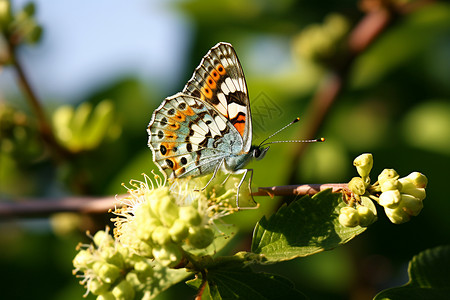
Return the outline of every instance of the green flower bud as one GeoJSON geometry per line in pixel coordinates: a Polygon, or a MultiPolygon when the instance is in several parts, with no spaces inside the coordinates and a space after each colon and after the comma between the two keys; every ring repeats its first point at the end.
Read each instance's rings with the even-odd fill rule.
{"type": "Polygon", "coordinates": [[[372,224],[376,219],[376,217],[374,213],[368,207],[362,206],[361,205],[357,207],[357,211],[359,216],[359,225],[363,227],[366,227],[372,224]]]}
{"type": "Polygon", "coordinates": [[[189,235],[188,239],[190,244],[194,247],[200,249],[206,248],[208,246],[213,242],[214,238],[214,231],[207,225],[203,226],[189,227],[189,235]]]}
{"type": "Polygon", "coordinates": [[[407,194],[415,197],[421,200],[425,199],[426,195],[425,189],[423,188],[417,188],[412,181],[407,178],[401,178],[398,180],[402,183],[402,187],[400,191],[404,194],[407,194]]]}
{"type": "Polygon", "coordinates": [[[169,234],[169,230],[167,227],[161,226],[157,226],[159,227],[156,227],[152,234],[152,238],[153,242],[159,245],[164,245],[170,242],[171,242],[171,238],[169,234]]]}
{"type": "Polygon", "coordinates": [[[138,275],[135,271],[131,271],[126,274],[126,281],[127,281],[133,286],[138,286],[145,282],[145,280],[143,281],[140,280],[138,275]]]}
{"type": "Polygon", "coordinates": [[[398,179],[399,175],[397,173],[394,169],[384,169],[380,175],[378,177],[378,181],[381,186],[384,182],[385,181],[389,179],[398,179]]]}
{"type": "Polygon", "coordinates": [[[160,206],[162,202],[171,201],[170,192],[168,188],[157,188],[159,189],[150,190],[146,192],[145,196],[151,208],[151,210],[154,214],[155,216],[159,217],[159,210],[160,212],[159,206],[160,206]]]}
{"type": "Polygon", "coordinates": [[[177,245],[173,243],[169,243],[169,244],[156,248],[153,249],[153,255],[158,262],[162,265],[166,267],[174,267],[180,263],[183,257],[182,251],[181,250],[177,245]]]}
{"type": "Polygon", "coordinates": [[[93,240],[95,244],[95,245],[100,246],[113,245],[114,243],[113,237],[106,232],[102,230],[100,230],[94,235],[93,240]]]}
{"type": "Polygon", "coordinates": [[[96,262],[93,267],[94,272],[97,274],[100,279],[106,283],[113,283],[120,275],[120,270],[117,266],[103,262],[96,262]]]}
{"type": "Polygon", "coordinates": [[[77,254],[73,260],[73,264],[75,268],[83,270],[90,267],[93,263],[93,257],[91,253],[89,251],[85,250],[80,250],[77,254]]]}
{"type": "Polygon", "coordinates": [[[161,201],[160,206],[159,204],[158,210],[161,222],[165,225],[169,227],[173,224],[176,219],[178,219],[179,213],[179,206],[175,204],[175,202],[169,197],[164,197],[161,201]]]}
{"type": "Polygon", "coordinates": [[[95,278],[91,278],[93,279],[89,280],[87,285],[88,289],[92,294],[97,295],[103,294],[107,292],[109,290],[110,286],[110,284],[105,283],[95,278]]]}
{"type": "Polygon", "coordinates": [[[380,195],[379,200],[379,204],[384,207],[387,208],[385,207],[392,209],[398,206],[401,200],[401,194],[399,190],[390,190],[385,192],[384,192],[380,195]]]}
{"type": "MultiPolygon", "coordinates": [[[[177,219],[169,230],[169,233],[173,241],[178,243],[187,238],[188,234],[189,234],[189,230],[185,222],[179,219],[177,219]]],[[[181,217],[181,213],[182,211],[180,207],[180,209],[180,219],[181,217]]]]}
{"type": "MultiPolygon", "coordinates": [[[[139,239],[143,241],[150,242],[154,231],[157,227],[162,226],[162,224],[159,219],[153,217],[149,214],[145,215],[145,217],[144,218],[144,214],[139,214],[139,217],[136,216],[135,223],[136,221],[136,230],[135,234],[139,239]]],[[[140,208],[135,211],[140,211],[140,208]]]]}
{"type": "Polygon", "coordinates": [[[179,216],[180,219],[185,222],[187,226],[197,226],[201,224],[202,220],[202,219],[197,209],[192,206],[183,206],[185,207],[180,207],[179,216]]]}
{"type": "Polygon", "coordinates": [[[353,164],[356,168],[359,175],[364,178],[369,176],[369,174],[373,166],[373,157],[371,153],[366,153],[359,155],[353,162],[353,164]]]}
{"type": "Polygon", "coordinates": [[[415,197],[410,195],[402,194],[402,198],[400,206],[405,212],[411,216],[417,216],[421,211],[423,207],[423,202],[419,199],[415,197]]]}
{"type": "Polygon", "coordinates": [[[410,215],[404,211],[401,207],[398,206],[398,207],[392,209],[385,207],[385,213],[392,223],[397,224],[401,224],[406,222],[410,220],[410,215]]]}
{"type": "Polygon", "coordinates": [[[98,296],[97,296],[96,300],[117,300],[113,294],[111,293],[113,292],[108,292],[103,294],[102,294],[98,296]]]}
{"type": "Polygon", "coordinates": [[[354,227],[358,225],[360,220],[359,221],[359,216],[358,212],[355,208],[351,207],[344,207],[340,209],[339,220],[339,221],[342,226],[349,227],[354,227]]]}
{"type": "Polygon", "coordinates": [[[124,280],[123,279],[120,283],[113,288],[112,293],[115,297],[116,299],[125,300],[130,300],[134,299],[135,295],[135,292],[133,287],[128,281],[124,280]]]}
{"type": "Polygon", "coordinates": [[[419,172],[413,172],[404,178],[411,180],[412,183],[418,188],[426,188],[428,181],[427,177],[421,173],[419,172]]]}
{"type": "Polygon", "coordinates": [[[124,263],[124,261],[122,255],[117,250],[112,247],[108,247],[106,248],[101,248],[99,252],[100,256],[108,263],[115,265],[120,268],[122,268],[124,263]]]}
{"type": "Polygon", "coordinates": [[[365,184],[364,180],[360,177],[353,177],[349,183],[348,184],[349,189],[355,194],[359,195],[363,195],[365,192],[365,184]]]}
{"type": "Polygon", "coordinates": [[[395,179],[386,179],[381,185],[381,191],[383,192],[395,190],[401,190],[402,186],[401,182],[399,180],[395,179]]]}
{"type": "Polygon", "coordinates": [[[148,263],[144,261],[140,261],[134,265],[134,268],[139,277],[147,278],[152,276],[154,272],[154,271],[151,265],[148,263]]]}
{"type": "Polygon", "coordinates": [[[141,256],[151,258],[153,257],[153,247],[149,244],[145,242],[139,242],[136,250],[141,256]]]}

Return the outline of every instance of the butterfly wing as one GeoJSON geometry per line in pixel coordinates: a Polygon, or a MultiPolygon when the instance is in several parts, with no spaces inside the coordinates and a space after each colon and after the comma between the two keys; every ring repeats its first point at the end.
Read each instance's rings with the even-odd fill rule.
{"type": "Polygon", "coordinates": [[[242,140],[243,147],[239,153],[248,153],[250,149],[252,140],[252,129],[251,114],[247,86],[242,68],[237,56],[231,44],[222,42],[214,46],[203,58],[200,64],[196,69],[192,77],[183,89],[184,94],[191,95],[200,99],[211,105],[235,127],[239,133],[242,140]]]}
{"type": "Polygon", "coordinates": [[[213,172],[218,163],[243,147],[240,134],[227,118],[218,112],[209,103],[192,96],[179,93],[164,100],[160,106],[154,112],[148,128],[149,138],[148,144],[152,151],[154,161],[159,168],[170,179],[189,176],[199,176],[213,172]]]}

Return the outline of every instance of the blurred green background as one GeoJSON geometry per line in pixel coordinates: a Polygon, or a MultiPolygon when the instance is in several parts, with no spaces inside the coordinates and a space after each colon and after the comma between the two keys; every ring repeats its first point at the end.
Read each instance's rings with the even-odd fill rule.
{"type": "MultiPolygon", "coordinates": [[[[304,120],[279,135],[276,140],[301,138],[302,128],[308,128],[306,112],[320,83],[327,74],[327,67],[338,64],[345,55],[338,41],[317,60],[305,54],[305,48],[319,44],[312,34],[301,42],[301,35],[313,24],[324,26],[328,17],[338,14],[345,19],[341,34],[352,29],[364,16],[361,1],[245,1],[232,0],[216,2],[202,0],[165,2],[155,0],[124,3],[117,1],[69,1],[56,4],[45,1],[36,1],[36,19],[44,28],[43,40],[37,46],[20,48],[19,57],[49,116],[54,115],[63,104],[77,107],[82,103],[92,103],[93,109],[107,98],[112,107],[108,118],[101,119],[107,126],[99,131],[98,143],[77,151],[75,158],[55,167],[36,135],[36,121],[14,79],[14,71],[5,66],[0,75],[0,105],[2,112],[0,155],[0,196],[3,202],[25,197],[55,197],[71,195],[112,195],[126,192],[120,184],[155,170],[147,144],[146,128],[152,113],[164,98],[181,90],[206,52],[220,40],[233,43],[245,71],[253,114],[255,144],[299,115],[304,120]]],[[[254,170],[253,187],[289,184],[290,173],[296,174],[297,183],[348,182],[356,173],[352,165],[353,158],[366,151],[374,154],[373,179],[385,168],[395,168],[402,177],[413,171],[420,171],[428,177],[429,183],[422,213],[404,225],[392,225],[379,209],[379,220],[364,233],[343,247],[313,256],[257,269],[283,275],[292,280],[297,288],[313,299],[369,299],[382,289],[407,283],[407,262],[421,250],[450,243],[449,200],[445,190],[450,159],[450,6],[447,2],[434,2],[397,17],[372,45],[352,62],[343,90],[333,104],[317,134],[326,138],[326,143],[310,145],[303,154],[298,165],[292,165],[294,144],[273,144],[265,159],[250,165],[254,170]]],[[[79,299],[84,292],[71,273],[76,244],[80,241],[88,242],[83,230],[101,228],[110,215],[82,221],[79,230],[71,230],[75,223],[65,222],[70,217],[58,215],[51,218],[5,219],[0,221],[0,283],[3,299],[79,299]]],[[[269,215],[281,200],[260,197],[261,210],[241,212],[226,221],[238,223],[242,230],[236,250],[249,250],[252,226],[264,215],[269,215]]],[[[195,292],[181,284],[160,298],[192,299],[195,292]]],[[[16,1],[13,7],[20,8],[24,1],[16,1]]],[[[55,126],[63,127],[57,120],[55,126]]]]}

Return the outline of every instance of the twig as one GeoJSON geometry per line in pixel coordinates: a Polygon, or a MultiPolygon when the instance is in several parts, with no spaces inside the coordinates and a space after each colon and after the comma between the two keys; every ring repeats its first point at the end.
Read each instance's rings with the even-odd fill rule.
{"type": "MultiPolygon", "coordinates": [[[[13,202],[0,201],[0,219],[8,218],[31,217],[43,217],[48,216],[54,213],[67,212],[74,212],[88,214],[99,214],[106,213],[109,209],[113,209],[117,205],[121,205],[120,199],[127,196],[127,194],[116,196],[108,196],[99,198],[91,197],[67,197],[51,199],[31,198],[21,199],[17,199],[13,202]]],[[[257,192],[251,194],[254,196],[268,196],[303,195],[313,195],[325,189],[332,188],[333,192],[337,192],[347,188],[347,184],[339,183],[331,183],[329,184],[316,184],[294,185],[283,186],[263,187],[259,188],[257,192]]]]}
{"type": "Polygon", "coordinates": [[[338,192],[347,189],[348,185],[345,183],[331,183],[327,184],[315,184],[293,185],[280,186],[268,187],[260,187],[257,192],[251,194],[254,196],[277,196],[300,195],[312,195],[324,190],[331,188],[333,192],[338,192]]]}
{"type": "Polygon", "coordinates": [[[0,218],[36,217],[45,216],[61,212],[75,212],[89,214],[105,213],[116,205],[119,204],[115,197],[111,196],[99,198],[89,197],[69,197],[49,200],[49,199],[30,198],[24,199],[17,199],[17,201],[11,202],[0,201],[0,218]]]}

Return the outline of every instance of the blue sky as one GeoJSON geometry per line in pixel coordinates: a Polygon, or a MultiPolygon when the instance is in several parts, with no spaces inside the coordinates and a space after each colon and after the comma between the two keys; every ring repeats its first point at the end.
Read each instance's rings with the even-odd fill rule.
{"type": "MultiPolygon", "coordinates": [[[[186,50],[189,46],[190,24],[180,13],[169,7],[173,1],[143,0],[126,1],[110,0],[98,0],[94,1],[80,0],[59,1],[35,0],[37,9],[36,18],[45,30],[42,41],[39,45],[21,48],[20,58],[33,86],[42,99],[57,99],[63,101],[70,101],[78,99],[100,83],[107,82],[124,74],[131,74],[159,86],[163,89],[169,90],[179,88],[171,86],[179,81],[186,59],[186,50]]],[[[15,92],[15,83],[11,71],[5,70],[0,75],[0,95],[15,92]]],[[[13,3],[16,8],[23,6],[28,1],[20,0],[13,3]]]]}

